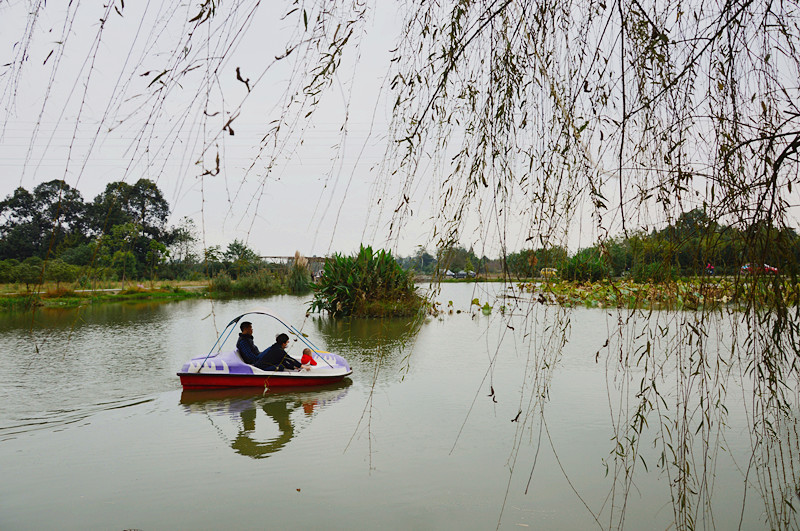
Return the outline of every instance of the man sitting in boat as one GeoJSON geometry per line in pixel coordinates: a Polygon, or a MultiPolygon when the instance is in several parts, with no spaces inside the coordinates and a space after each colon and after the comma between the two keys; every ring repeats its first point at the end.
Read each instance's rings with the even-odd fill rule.
{"type": "Polygon", "coordinates": [[[245,321],[241,323],[240,327],[241,331],[237,344],[237,348],[244,362],[255,366],[263,370],[271,371],[296,370],[301,368],[301,363],[290,356],[286,353],[285,349],[288,345],[289,339],[288,335],[284,333],[279,334],[276,338],[276,343],[261,353],[254,343],[252,322],[245,321]]]}

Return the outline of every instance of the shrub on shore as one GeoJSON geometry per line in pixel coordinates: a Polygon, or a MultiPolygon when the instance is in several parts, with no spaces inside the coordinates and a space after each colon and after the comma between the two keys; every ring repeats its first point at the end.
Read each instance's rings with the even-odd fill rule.
{"type": "Polygon", "coordinates": [[[261,295],[270,295],[280,293],[282,289],[281,283],[268,270],[262,270],[249,274],[243,275],[233,281],[227,273],[221,273],[217,275],[211,280],[210,291],[218,295],[256,296],[261,295]]]}
{"type": "Polygon", "coordinates": [[[326,311],[334,316],[347,315],[362,317],[384,317],[407,316],[417,314],[424,306],[424,299],[417,294],[415,290],[413,275],[402,269],[389,251],[379,250],[374,252],[371,247],[362,245],[357,256],[345,256],[338,254],[326,262],[322,277],[315,287],[315,294],[311,307],[312,311],[326,311]]]}
{"type": "Polygon", "coordinates": [[[313,285],[307,259],[296,251],[294,263],[289,273],[287,283],[289,292],[293,294],[304,294],[309,292],[313,289],[313,285]]]}

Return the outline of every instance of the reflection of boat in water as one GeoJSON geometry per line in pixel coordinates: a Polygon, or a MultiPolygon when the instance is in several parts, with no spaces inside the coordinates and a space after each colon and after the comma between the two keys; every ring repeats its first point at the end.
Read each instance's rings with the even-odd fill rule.
{"type": "Polygon", "coordinates": [[[195,357],[185,363],[178,374],[184,389],[214,389],[244,387],[272,388],[276,387],[325,385],[339,381],[353,373],[344,357],[317,348],[307,337],[294,327],[286,323],[267,309],[256,308],[234,318],[225,328],[207,355],[195,357]],[[223,352],[221,350],[227,340],[236,329],[236,325],[245,315],[266,315],[282,324],[288,331],[312,350],[312,357],[318,363],[307,370],[296,371],[265,371],[244,362],[236,350],[223,352]]]}
{"type": "Polygon", "coordinates": [[[256,393],[252,388],[220,390],[183,390],[180,401],[187,414],[206,414],[220,433],[236,453],[257,459],[264,458],[280,450],[293,439],[318,412],[346,396],[350,380],[324,387],[282,389],[256,393]],[[263,419],[265,414],[272,423],[264,426],[263,419]],[[257,422],[260,416],[263,422],[257,422]]]}

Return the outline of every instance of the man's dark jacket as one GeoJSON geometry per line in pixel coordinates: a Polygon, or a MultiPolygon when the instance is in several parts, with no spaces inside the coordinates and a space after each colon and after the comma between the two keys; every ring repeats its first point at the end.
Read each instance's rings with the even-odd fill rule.
{"type": "Polygon", "coordinates": [[[255,365],[261,353],[257,346],[254,343],[253,335],[240,333],[236,346],[244,362],[251,365],[255,365]]]}

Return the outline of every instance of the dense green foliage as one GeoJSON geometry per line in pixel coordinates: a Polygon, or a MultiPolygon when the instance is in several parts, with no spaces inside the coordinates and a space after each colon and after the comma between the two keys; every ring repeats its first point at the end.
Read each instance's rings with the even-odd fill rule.
{"type": "MultiPolygon", "coordinates": [[[[170,229],[165,225],[169,214],[169,205],[154,182],[141,179],[132,185],[120,181],[109,183],[104,191],[91,202],[85,204],[79,191],[59,179],[40,184],[30,192],[20,186],[0,203],[0,260],[18,259],[24,263],[29,259],[37,258],[47,263],[46,271],[39,267],[39,280],[47,279],[48,274],[58,281],[70,281],[74,271],[61,265],[57,260],[70,266],[89,266],[104,277],[114,276],[124,279],[153,278],[166,261],[169,254],[167,247],[178,241],[183,234],[178,230],[170,229]]],[[[25,277],[34,277],[33,272],[25,277]]],[[[20,282],[31,283],[20,278],[20,282]]]]}
{"type": "Polygon", "coordinates": [[[335,316],[346,315],[372,317],[414,315],[420,311],[424,301],[415,291],[412,276],[399,265],[390,252],[382,250],[373,252],[371,247],[362,245],[357,256],[346,256],[337,254],[325,263],[323,274],[315,288],[315,295],[311,307],[313,311],[326,311],[335,316]]]}
{"type": "Polygon", "coordinates": [[[508,255],[506,262],[509,273],[518,279],[536,277],[543,267],[557,268],[562,279],[581,281],[596,281],[605,277],[631,276],[638,282],[664,282],[678,278],[707,274],[707,266],[712,266],[715,275],[736,275],[744,263],[769,264],[777,267],[781,273],[794,274],[800,255],[800,238],[792,228],[775,229],[759,225],[743,230],[716,222],[708,218],[702,209],[698,208],[681,214],[674,223],[661,230],[631,232],[627,235],[609,239],[592,247],[581,250],[571,257],[560,247],[522,251],[508,255]]]}
{"type": "Polygon", "coordinates": [[[565,263],[561,272],[562,278],[575,281],[582,280],[597,281],[608,276],[609,270],[606,261],[601,255],[597,248],[588,248],[580,251],[565,263]]]}
{"type": "MultiPolygon", "coordinates": [[[[24,284],[27,289],[43,282],[78,282],[81,288],[99,280],[127,281],[165,279],[189,280],[213,277],[217,292],[241,292],[250,284],[261,294],[277,291],[274,286],[267,286],[261,271],[267,267],[256,252],[240,240],[234,240],[223,250],[219,245],[206,248],[202,256],[195,254],[196,230],[192,221],[186,217],[175,227],[166,227],[170,207],[156,185],[145,178],[132,185],[113,181],[92,201],[86,204],[78,191],[59,179],[40,184],[30,192],[21,187],[0,202],[0,281],[24,284]]],[[[446,273],[466,273],[470,276],[500,275],[523,279],[539,276],[543,268],[554,268],[562,279],[593,282],[605,277],[630,276],[640,282],[661,282],[705,273],[707,265],[713,265],[716,275],[737,274],[744,263],[776,265],[782,273],[792,271],[800,256],[800,239],[792,228],[775,229],[759,223],[744,230],[712,221],[700,207],[683,213],[663,230],[632,231],[581,250],[572,256],[561,246],[524,249],[493,260],[453,243],[440,246],[433,255],[420,245],[414,255],[396,260],[406,271],[444,278],[446,273]]],[[[308,267],[296,264],[288,271],[272,271],[277,277],[270,282],[292,293],[308,293],[312,284],[308,267]]]]}
{"type": "MultiPolygon", "coordinates": [[[[239,291],[254,283],[260,294],[275,292],[275,287],[265,285],[263,269],[267,269],[277,277],[269,281],[286,291],[284,275],[286,266],[273,268],[263,262],[257,252],[238,239],[230,243],[225,250],[218,246],[208,247],[201,258],[195,250],[198,239],[194,222],[184,217],[177,226],[167,227],[166,222],[170,212],[169,205],[154,182],[141,179],[132,185],[122,182],[112,182],[91,202],[85,203],[78,191],[59,179],[38,185],[31,193],[20,186],[0,203],[0,283],[24,284],[27,289],[45,282],[77,282],[78,287],[86,288],[100,281],[116,281],[127,282],[162,279],[181,280],[197,280],[216,277],[224,273],[231,280],[244,280],[234,285],[239,291]]],[[[308,292],[310,277],[304,284],[298,276],[291,289],[295,292],[308,292]]]]}
{"type": "Polygon", "coordinates": [[[289,271],[287,282],[289,292],[295,294],[302,294],[310,292],[313,288],[313,285],[310,272],[307,266],[296,262],[289,271]]]}
{"type": "Polygon", "coordinates": [[[563,247],[557,246],[552,248],[528,249],[519,252],[509,254],[506,258],[507,269],[509,273],[519,279],[536,277],[542,268],[561,268],[568,257],[568,251],[563,247]]]}
{"type": "MultiPolygon", "coordinates": [[[[20,187],[0,203],[0,259],[23,259],[34,256],[44,259],[59,257],[68,250],[94,243],[93,257],[104,253],[111,262],[117,252],[134,257],[133,265],[144,267],[152,240],[165,244],[172,243],[173,235],[166,225],[170,207],[155,183],[146,179],[141,179],[133,185],[122,182],[112,182],[90,203],[84,203],[80,192],[61,180],[54,180],[40,184],[31,193],[20,187]]],[[[75,260],[78,254],[74,251],[66,255],[68,259],[75,260]]],[[[126,262],[125,258],[117,257],[117,261],[126,262]]]]}
{"type": "Polygon", "coordinates": [[[74,308],[90,304],[109,302],[144,301],[173,301],[194,298],[201,298],[207,296],[206,290],[185,290],[175,287],[163,287],[154,289],[148,289],[133,288],[118,292],[110,291],[93,291],[80,293],[70,290],[60,289],[40,294],[35,293],[19,295],[10,295],[0,296],[0,311],[27,311],[37,308],[56,308],[61,309],[74,308]]]}
{"type": "MultiPolygon", "coordinates": [[[[72,283],[84,288],[100,280],[129,281],[164,279],[195,280],[212,277],[214,292],[265,294],[281,292],[307,293],[313,285],[307,263],[295,261],[291,269],[270,268],[248,244],[236,239],[223,250],[219,245],[206,248],[201,258],[193,251],[197,240],[193,222],[185,217],[177,227],[166,227],[170,207],[155,184],[143,178],[133,185],[114,181],[90,203],[84,203],[80,193],[59,179],[38,185],[31,193],[20,187],[0,203],[0,282],[24,284],[26,291],[43,282],[72,283]]],[[[540,276],[542,268],[554,268],[562,279],[594,282],[602,278],[628,276],[639,282],[661,282],[703,274],[711,264],[717,275],[737,274],[744,263],[775,265],[783,273],[793,273],[800,256],[800,238],[792,228],[775,229],[759,223],[744,230],[711,220],[700,207],[684,213],[662,230],[634,231],[580,250],[571,257],[563,246],[521,250],[494,260],[458,245],[448,244],[436,250],[435,256],[419,245],[414,255],[396,260],[407,271],[445,278],[445,272],[484,275],[492,274],[524,279],[540,276]]],[[[347,291],[364,290],[359,285],[351,286],[341,279],[350,278],[334,267],[337,285],[346,295],[324,295],[340,302],[348,299],[347,291]]],[[[347,302],[344,307],[361,311],[372,304],[347,302]]],[[[390,265],[376,266],[389,272],[390,265]]],[[[383,314],[376,308],[368,313],[383,314]]]]}
{"type": "Polygon", "coordinates": [[[268,270],[264,269],[252,273],[240,276],[233,280],[228,273],[223,272],[213,277],[211,282],[210,291],[217,296],[229,295],[242,296],[256,296],[269,295],[281,293],[286,291],[280,279],[268,270]]]}
{"type": "Polygon", "coordinates": [[[762,308],[773,308],[780,305],[797,305],[800,301],[800,284],[774,277],[768,277],[739,279],[728,277],[721,278],[697,277],[693,279],[657,283],[647,282],[643,283],[630,280],[610,281],[606,278],[596,282],[579,282],[562,281],[547,283],[522,283],[518,287],[529,292],[536,293],[538,302],[568,307],[578,306],[641,309],[699,310],[718,309],[725,307],[740,310],[752,304],[762,308]]]}
{"type": "Polygon", "coordinates": [[[498,259],[491,259],[486,256],[479,257],[472,248],[468,249],[462,246],[449,244],[436,249],[436,256],[432,255],[422,246],[418,246],[416,251],[412,256],[396,258],[398,262],[404,269],[412,270],[416,273],[430,276],[445,277],[448,270],[454,273],[462,271],[476,276],[481,275],[501,273],[503,263],[498,259]]]}

